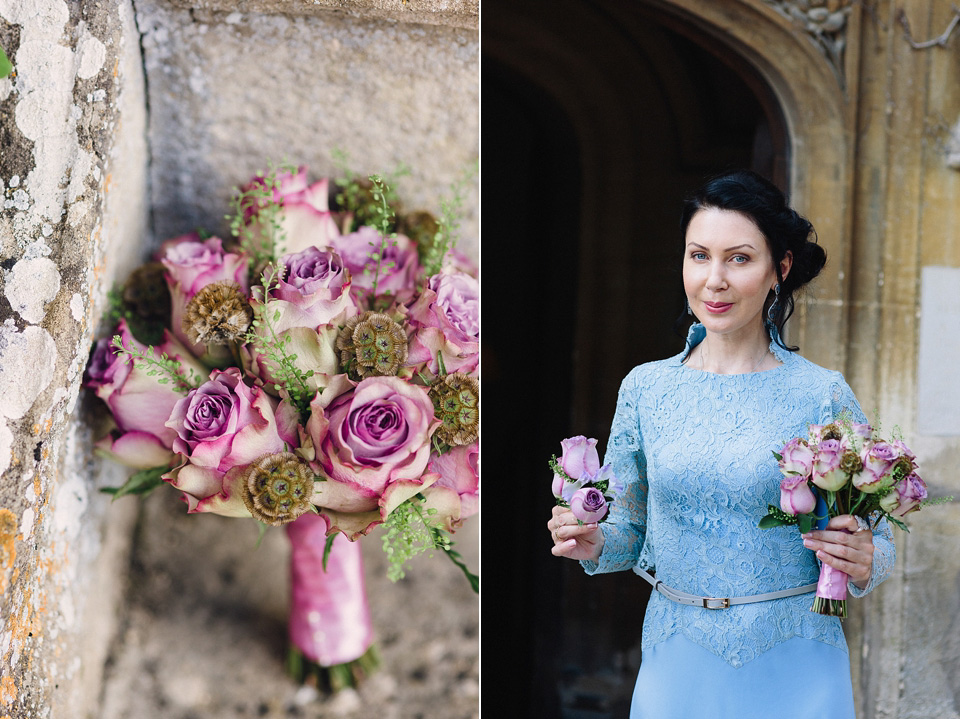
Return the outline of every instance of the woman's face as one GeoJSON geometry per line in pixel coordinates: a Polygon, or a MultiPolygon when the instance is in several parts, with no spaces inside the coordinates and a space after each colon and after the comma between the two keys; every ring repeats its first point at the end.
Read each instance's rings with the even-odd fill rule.
{"type": "MultiPolygon", "coordinates": [[[[698,211],[692,218],[687,228],[683,266],[683,279],[686,296],[693,312],[709,332],[734,336],[745,331],[754,331],[762,326],[765,300],[777,282],[771,253],[764,235],[748,217],[738,212],[711,208],[698,211]]],[[[789,271],[790,253],[780,265],[783,276],[789,271]]]]}

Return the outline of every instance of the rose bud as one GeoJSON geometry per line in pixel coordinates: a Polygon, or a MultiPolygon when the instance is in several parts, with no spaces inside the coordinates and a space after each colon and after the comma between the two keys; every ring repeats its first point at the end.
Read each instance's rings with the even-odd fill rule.
{"type": "Polygon", "coordinates": [[[792,515],[806,514],[812,512],[816,505],[816,497],[811,489],[805,476],[790,476],[784,478],[780,484],[780,507],[786,513],[792,515]]]}
{"type": "Polygon", "coordinates": [[[825,491],[837,491],[847,483],[848,476],[843,470],[841,462],[844,451],[839,440],[835,439],[828,439],[821,442],[816,450],[812,474],[812,482],[825,491]]]}
{"type": "Polygon", "coordinates": [[[607,503],[602,493],[596,489],[591,487],[578,490],[573,496],[570,502],[571,509],[575,517],[582,522],[591,523],[600,521],[607,513],[607,503]]]}

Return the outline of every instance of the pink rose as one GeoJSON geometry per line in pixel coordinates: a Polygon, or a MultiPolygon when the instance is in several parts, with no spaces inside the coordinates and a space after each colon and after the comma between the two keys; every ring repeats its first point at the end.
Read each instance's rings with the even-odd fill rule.
{"type": "Polygon", "coordinates": [[[172,448],[183,456],[181,465],[162,477],[183,492],[190,513],[206,511],[233,516],[249,516],[239,493],[239,474],[230,470],[244,467],[262,456],[283,451],[285,443],[276,416],[277,403],[260,388],[246,386],[239,369],[232,367],[223,371],[213,370],[210,380],[177,402],[166,425],[177,433],[172,448]]]}
{"type": "Polygon", "coordinates": [[[581,521],[587,523],[599,522],[606,514],[608,509],[606,500],[601,492],[593,487],[579,489],[572,497],[570,501],[570,508],[576,518],[581,521]]]}
{"type": "Polygon", "coordinates": [[[893,491],[881,498],[880,503],[881,509],[896,517],[901,518],[910,513],[919,509],[920,503],[927,498],[927,488],[924,481],[915,473],[911,473],[895,485],[893,491]]]}
{"type": "Polygon", "coordinates": [[[433,404],[426,390],[396,377],[367,377],[354,388],[329,401],[326,394],[317,396],[311,404],[311,416],[305,429],[313,457],[309,457],[329,479],[318,484],[314,501],[334,527],[355,539],[384,521],[394,508],[439,479],[438,475],[425,472],[430,454],[430,437],[440,423],[434,416],[433,404]]]}
{"type": "Polygon", "coordinates": [[[873,493],[886,486],[892,482],[892,473],[894,466],[901,457],[899,450],[893,445],[883,441],[865,444],[861,453],[861,460],[863,464],[863,470],[852,478],[854,486],[866,493],[873,493]]]}
{"type": "Polygon", "coordinates": [[[795,515],[811,513],[816,508],[816,497],[810,487],[806,476],[790,475],[781,480],[780,487],[781,492],[780,505],[782,510],[788,514],[795,515]]]}
{"type": "Polygon", "coordinates": [[[846,484],[848,476],[841,468],[841,459],[845,450],[839,440],[830,439],[821,441],[816,449],[812,473],[812,482],[825,491],[837,491],[846,484]]]}
{"type": "Polygon", "coordinates": [[[479,452],[478,442],[468,445],[457,446],[439,455],[432,455],[428,465],[428,472],[438,474],[441,478],[424,491],[428,507],[436,508],[447,529],[451,531],[461,526],[464,520],[479,511],[479,470],[478,466],[479,452]]]}
{"type": "MultiPolygon", "coordinates": [[[[354,232],[334,238],[333,245],[342,258],[353,279],[353,288],[356,294],[361,295],[368,294],[372,287],[377,262],[371,259],[371,253],[379,252],[382,236],[374,227],[362,226],[354,232]]],[[[420,268],[416,247],[410,239],[403,235],[398,235],[394,240],[389,240],[383,254],[383,259],[378,277],[377,295],[390,294],[398,296],[405,296],[413,293],[420,268]]]]}
{"type": "Polygon", "coordinates": [[[234,282],[240,286],[244,294],[248,294],[248,259],[246,255],[224,252],[220,238],[213,237],[201,242],[196,234],[176,238],[165,243],[161,251],[160,261],[166,269],[166,277],[171,296],[171,330],[182,343],[198,356],[206,355],[206,347],[192,343],[183,331],[181,326],[186,306],[199,291],[208,285],[217,282],[234,282]]]}
{"type": "Polygon", "coordinates": [[[814,452],[804,439],[794,438],[789,441],[782,450],[779,465],[781,472],[785,475],[799,475],[805,477],[809,477],[813,468],[814,460],[814,452]]]}
{"type": "Polygon", "coordinates": [[[479,284],[475,278],[463,273],[441,273],[431,277],[423,291],[410,309],[410,325],[416,329],[412,337],[407,362],[409,366],[423,364],[434,374],[439,374],[437,355],[441,354],[447,373],[460,372],[469,374],[476,371],[479,360],[479,284]]]}
{"type": "MultiPolygon", "coordinates": [[[[278,239],[273,249],[275,256],[296,253],[311,247],[323,248],[330,246],[339,232],[328,205],[329,184],[327,178],[308,185],[306,167],[300,166],[295,174],[281,172],[276,175],[277,186],[273,188],[270,200],[282,207],[274,221],[279,222],[279,229],[274,229],[270,224],[264,228],[259,227],[259,209],[254,203],[244,211],[245,219],[249,226],[247,231],[255,236],[262,233],[278,239]]],[[[266,188],[263,176],[256,176],[241,190],[246,191],[253,188],[266,188]]]]}
{"type": "Polygon", "coordinates": [[[572,479],[578,479],[585,474],[596,474],[600,468],[600,462],[596,448],[597,440],[580,435],[562,440],[562,453],[560,464],[564,472],[572,479]]]}
{"type": "MultiPolygon", "coordinates": [[[[150,374],[154,368],[133,361],[129,356],[116,354],[111,339],[102,339],[97,342],[86,372],[86,383],[108,405],[118,429],[97,443],[98,449],[124,465],[138,469],[143,469],[167,465],[174,456],[172,448],[176,433],[165,425],[174,406],[183,396],[172,381],[161,382],[165,377],[160,374],[150,374]]],[[[163,354],[174,360],[180,361],[187,380],[191,369],[199,379],[205,377],[208,373],[184,347],[165,330],[163,344],[154,348],[153,355],[158,358],[163,354]]],[[[139,343],[130,332],[125,320],[120,320],[117,331],[124,346],[147,354],[147,347],[139,343]]]]}

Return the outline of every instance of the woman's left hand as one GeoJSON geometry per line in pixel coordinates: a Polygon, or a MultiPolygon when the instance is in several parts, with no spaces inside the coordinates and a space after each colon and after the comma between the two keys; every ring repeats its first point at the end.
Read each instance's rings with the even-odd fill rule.
{"type": "Polygon", "coordinates": [[[855,517],[847,514],[830,518],[824,530],[815,530],[803,535],[804,546],[815,551],[818,559],[836,569],[846,573],[857,587],[863,589],[867,588],[872,572],[874,547],[872,531],[860,529],[855,517]]]}

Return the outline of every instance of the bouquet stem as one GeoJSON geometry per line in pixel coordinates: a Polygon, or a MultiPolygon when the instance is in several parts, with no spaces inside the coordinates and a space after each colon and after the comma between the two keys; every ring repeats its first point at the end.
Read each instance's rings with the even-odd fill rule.
{"type": "Polygon", "coordinates": [[[849,579],[849,575],[824,563],[821,567],[817,590],[811,611],[828,616],[836,616],[842,619],[847,617],[846,599],[847,595],[847,583],[849,579]]]}
{"type": "Polygon", "coordinates": [[[291,607],[289,623],[290,650],[288,656],[288,670],[296,680],[314,685],[319,689],[335,691],[356,685],[377,668],[379,661],[373,642],[373,632],[365,585],[361,548],[358,542],[351,542],[341,535],[336,535],[324,570],[323,559],[326,542],[327,521],[318,515],[307,513],[286,526],[291,545],[291,607]]]}

